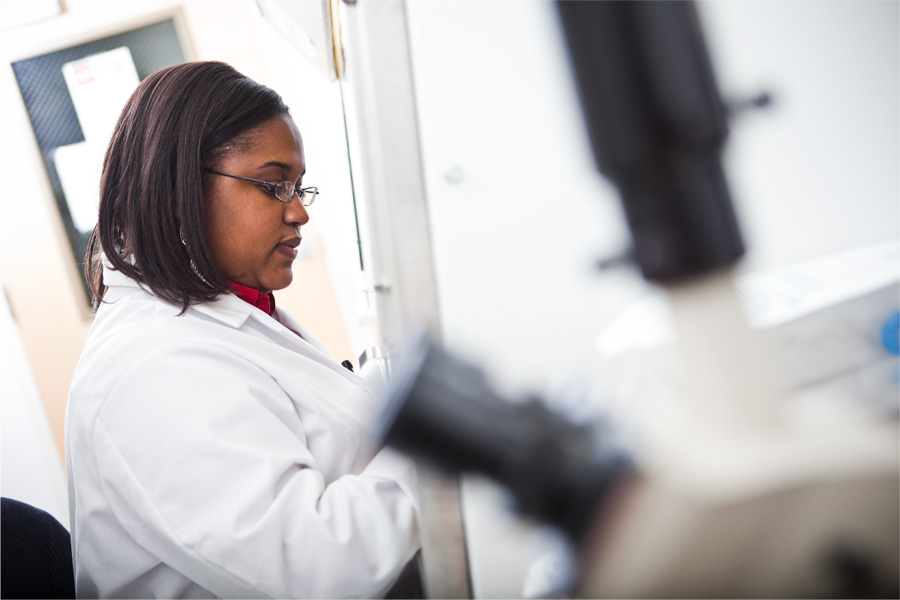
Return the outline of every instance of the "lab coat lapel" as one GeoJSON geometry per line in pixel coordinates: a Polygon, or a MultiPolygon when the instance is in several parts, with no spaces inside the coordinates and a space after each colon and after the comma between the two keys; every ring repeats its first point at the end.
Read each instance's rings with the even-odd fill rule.
{"type": "Polygon", "coordinates": [[[194,306],[195,310],[234,328],[253,327],[264,332],[280,345],[294,350],[338,372],[347,371],[332,358],[327,350],[312,334],[287,312],[279,309],[276,313],[277,318],[270,316],[260,309],[231,294],[224,294],[214,301],[194,306]]]}
{"type": "Polygon", "coordinates": [[[278,324],[280,331],[288,336],[291,342],[307,354],[338,373],[345,379],[358,383],[358,376],[343,366],[330,354],[326,348],[315,336],[287,311],[277,309],[275,318],[269,318],[269,321],[278,324]]]}
{"type": "Polygon", "coordinates": [[[287,311],[277,310],[276,315],[273,319],[280,323],[283,327],[288,329],[293,334],[310,344],[320,352],[329,357],[331,357],[324,345],[315,338],[315,336],[287,311]]]}

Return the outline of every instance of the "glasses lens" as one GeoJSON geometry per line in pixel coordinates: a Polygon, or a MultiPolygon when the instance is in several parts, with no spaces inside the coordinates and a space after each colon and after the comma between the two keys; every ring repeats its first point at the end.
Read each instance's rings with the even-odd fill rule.
{"type": "Polygon", "coordinates": [[[312,205],[318,195],[318,191],[316,187],[307,188],[302,190],[301,197],[301,201],[304,206],[308,206],[312,205]]]}
{"type": "Polygon", "coordinates": [[[283,181],[276,184],[275,193],[279,200],[284,203],[291,203],[295,189],[293,183],[287,181],[283,181]]]}

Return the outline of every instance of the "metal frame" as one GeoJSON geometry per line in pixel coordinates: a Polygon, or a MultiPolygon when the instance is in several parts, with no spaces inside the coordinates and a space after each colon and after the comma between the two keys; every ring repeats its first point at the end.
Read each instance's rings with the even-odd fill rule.
{"type": "MultiPolygon", "coordinates": [[[[424,329],[436,341],[440,341],[440,318],[424,177],[421,156],[405,3],[401,0],[357,3],[353,0],[346,0],[347,77],[352,80],[358,116],[364,178],[364,201],[368,224],[364,248],[369,250],[365,262],[373,277],[381,341],[389,357],[396,358],[403,350],[405,341],[424,329]]],[[[419,465],[419,482],[423,572],[426,596],[436,598],[472,598],[462,520],[459,482],[419,465]]]]}

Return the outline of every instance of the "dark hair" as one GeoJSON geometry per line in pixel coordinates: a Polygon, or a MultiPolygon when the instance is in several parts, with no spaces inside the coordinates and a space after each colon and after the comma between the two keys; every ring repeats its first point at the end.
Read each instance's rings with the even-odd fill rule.
{"type": "Polygon", "coordinates": [[[115,268],[143,285],[159,298],[186,309],[190,305],[211,300],[231,287],[215,262],[204,229],[203,172],[229,153],[243,149],[246,143],[241,134],[274,117],[289,113],[279,94],[247,77],[222,62],[195,62],[168,67],[149,75],[135,90],[121,113],[106,153],[102,171],[98,222],[89,241],[85,259],[85,275],[92,291],[94,309],[98,307],[106,290],[102,280],[102,254],[115,268]]]}

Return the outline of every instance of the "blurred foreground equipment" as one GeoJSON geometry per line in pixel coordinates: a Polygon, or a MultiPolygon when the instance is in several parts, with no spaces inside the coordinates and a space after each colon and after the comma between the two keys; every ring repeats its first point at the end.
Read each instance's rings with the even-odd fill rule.
{"type": "Polygon", "coordinates": [[[595,513],[616,485],[629,479],[631,465],[625,453],[612,445],[600,429],[577,426],[547,408],[534,397],[513,403],[493,392],[481,371],[429,343],[422,337],[407,354],[412,358],[401,365],[395,375],[389,407],[386,412],[385,440],[400,450],[426,458],[453,472],[476,471],[494,478],[512,491],[520,510],[526,515],[558,527],[573,539],[580,539],[589,527],[595,513]]]}
{"type": "Polygon", "coordinates": [[[676,401],[661,414],[649,410],[610,415],[630,430],[635,469],[601,435],[576,428],[537,403],[507,401],[489,390],[478,370],[426,344],[410,349],[408,362],[396,370],[385,441],[413,453],[428,456],[453,470],[478,470],[509,487],[523,513],[560,527],[578,546],[580,578],[576,595],[590,597],[897,597],[900,590],[900,465],[897,420],[870,422],[849,411],[841,418],[814,410],[798,420],[785,411],[783,387],[757,334],[749,329],[733,285],[731,269],[744,250],[719,155],[727,133],[725,107],[718,92],[694,5],[688,2],[561,2],[558,6],[598,166],[618,187],[634,242],[634,254],[645,277],[665,285],[677,333],[675,348],[680,369],[676,401]]]}
{"type": "Polygon", "coordinates": [[[510,490],[520,512],[565,531],[579,551],[580,582],[576,596],[598,597],[897,597],[900,522],[896,423],[869,427],[861,424],[784,426],[769,430],[735,427],[689,415],[662,428],[650,413],[636,428],[643,428],[637,453],[639,476],[621,448],[609,442],[608,428],[576,426],[535,399],[512,401],[493,392],[480,370],[422,340],[410,348],[409,359],[396,370],[382,434],[386,442],[408,453],[428,459],[451,472],[478,472],[491,476],[510,490]]]}
{"type": "Polygon", "coordinates": [[[720,159],[727,132],[727,110],[719,95],[695,7],[692,2],[557,2],[578,85],[597,167],[617,185],[634,242],[634,254],[646,279],[670,282],[729,266],[743,254],[744,248],[720,159]]]}

